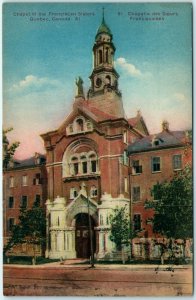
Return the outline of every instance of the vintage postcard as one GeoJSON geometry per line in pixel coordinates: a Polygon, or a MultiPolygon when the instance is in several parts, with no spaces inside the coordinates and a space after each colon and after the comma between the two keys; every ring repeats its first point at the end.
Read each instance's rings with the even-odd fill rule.
{"type": "Polygon", "coordinates": [[[191,296],[193,292],[193,203],[192,160],[192,3],[110,3],[21,3],[3,3],[3,240],[3,279],[4,295],[11,296],[191,296]]]}

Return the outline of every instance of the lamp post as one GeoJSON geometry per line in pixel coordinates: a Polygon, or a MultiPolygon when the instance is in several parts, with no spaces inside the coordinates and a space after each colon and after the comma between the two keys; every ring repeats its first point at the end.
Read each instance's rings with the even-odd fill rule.
{"type": "Polygon", "coordinates": [[[87,198],[88,208],[88,212],[89,228],[90,244],[90,248],[91,256],[90,258],[91,268],[95,268],[94,263],[94,256],[93,241],[92,231],[91,229],[92,227],[90,213],[90,205],[88,195],[87,198]]]}

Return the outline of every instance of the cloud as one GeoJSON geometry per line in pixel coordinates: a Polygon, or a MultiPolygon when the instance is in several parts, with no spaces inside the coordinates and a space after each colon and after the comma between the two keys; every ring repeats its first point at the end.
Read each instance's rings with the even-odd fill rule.
{"type": "Polygon", "coordinates": [[[173,95],[174,99],[175,99],[182,102],[186,101],[187,99],[185,95],[186,94],[180,93],[176,93],[173,95]]]}
{"type": "Polygon", "coordinates": [[[56,87],[60,85],[60,82],[56,80],[50,79],[46,77],[42,77],[40,78],[31,74],[29,75],[28,75],[23,79],[12,85],[10,89],[8,91],[12,93],[12,92],[17,93],[28,93],[35,92],[49,88],[56,87]]]}
{"type": "Polygon", "coordinates": [[[116,61],[116,65],[117,65],[126,71],[127,71],[127,73],[134,77],[137,77],[142,75],[141,71],[140,70],[136,68],[136,66],[132,64],[127,62],[125,58],[121,57],[119,59],[118,57],[116,61]]]}
{"type": "Polygon", "coordinates": [[[25,77],[26,78],[22,80],[18,83],[13,85],[14,90],[15,89],[28,87],[28,86],[39,83],[39,84],[43,82],[43,78],[40,79],[33,75],[28,75],[25,77]]]}

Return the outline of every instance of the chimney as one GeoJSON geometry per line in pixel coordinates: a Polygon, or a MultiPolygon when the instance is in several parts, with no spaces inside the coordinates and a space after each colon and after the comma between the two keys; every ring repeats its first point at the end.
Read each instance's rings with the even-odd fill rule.
{"type": "Polygon", "coordinates": [[[169,125],[168,121],[164,120],[162,123],[162,131],[169,131],[169,125]]]}
{"type": "Polygon", "coordinates": [[[140,118],[141,116],[141,110],[139,110],[141,109],[137,110],[137,117],[140,118]]]}

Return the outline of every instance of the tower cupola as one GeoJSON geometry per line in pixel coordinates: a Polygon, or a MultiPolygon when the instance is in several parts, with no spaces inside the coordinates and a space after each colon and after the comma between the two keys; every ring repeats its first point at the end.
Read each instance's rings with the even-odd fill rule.
{"type": "Polygon", "coordinates": [[[121,94],[118,88],[118,80],[119,76],[114,67],[114,56],[116,48],[113,43],[113,36],[111,31],[108,25],[106,24],[104,14],[104,8],[103,10],[102,22],[98,28],[95,38],[95,41],[93,47],[93,70],[90,76],[91,86],[88,92],[88,99],[100,109],[102,106],[106,108],[110,104],[111,108],[108,108],[108,113],[120,116],[124,116],[124,112],[121,99],[121,94]],[[117,107],[114,113],[114,104],[117,107]]]}
{"type": "Polygon", "coordinates": [[[105,22],[104,15],[104,10],[103,13],[102,22],[97,31],[96,37],[96,41],[100,41],[103,36],[104,35],[108,36],[107,39],[108,37],[108,42],[111,38],[112,40],[112,35],[111,31],[105,22]],[[109,38],[110,36],[110,39],[109,38]]]}

